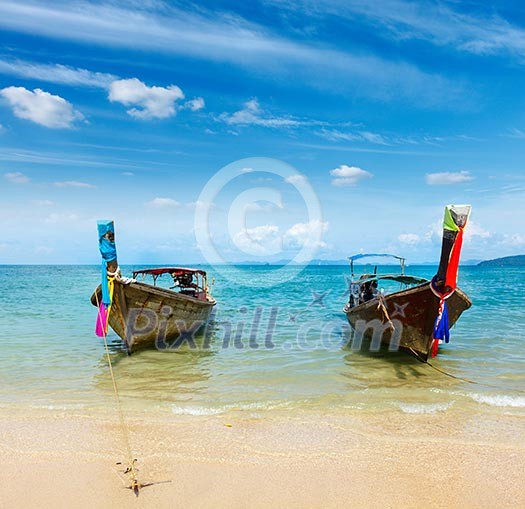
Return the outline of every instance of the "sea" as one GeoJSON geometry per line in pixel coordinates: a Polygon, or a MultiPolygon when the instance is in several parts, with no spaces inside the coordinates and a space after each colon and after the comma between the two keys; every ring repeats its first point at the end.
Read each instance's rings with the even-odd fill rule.
{"type": "MultiPolygon", "coordinates": [[[[391,412],[412,414],[459,413],[479,413],[525,415],[525,268],[460,267],[459,285],[474,302],[451,330],[451,342],[442,346],[431,367],[404,353],[357,351],[348,346],[349,332],[343,308],[348,299],[348,266],[258,266],[206,267],[217,306],[205,338],[199,337],[167,351],[145,350],[128,356],[119,338],[111,330],[108,336],[109,352],[124,409],[131,413],[201,416],[241,412],[260,416],[270,412],[359,414],[391,412]]],[[[100,266],[9,266],[0,266],[0,409],[58,409],[67,412],[93,413],[114,411],[113,389],[103,340],[95,335],[96,311],[89,298],[100,280],[100,266]]],[[[431,278],[437,269],[432,266],[408,266],[407,274],[431,278]]],[[[130,276],[134,267],[122,266],[123,275],[130,276]]]]}

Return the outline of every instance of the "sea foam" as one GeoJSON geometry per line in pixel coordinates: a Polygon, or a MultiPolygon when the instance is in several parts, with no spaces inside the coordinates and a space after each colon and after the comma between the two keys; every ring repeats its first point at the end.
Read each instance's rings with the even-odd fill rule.
{"type": "Polygon", "coordinates": [[[289,406],[288,402],[277,401],[277,402],[266,401],[264,402],[258,402],[234,404],[230,404],[219,407],[183,406],[171,406],[172,413],[179,415],[188,415],[199,416],[223,414],[232,411],[240,411],[259,410],[264,411],[282,408],[289,406]]]}
{"type": "Polygon", "coordinates": [[[199,416],[214,415],[226,412],[224,409],[217,408],[195,407],[186,407],[172,406],[172,413],[179,415],[186,415],[199,416]]]}
{"type": "Polygon", "coordinates": [[[477,402],[497,407],[502,407],[525,408],[525,397],[521,396],[497,395],[471,394],[468,396],[477,402]]]}
{"type": "Polygon", "coordinates": [[[446,403],[424,404],[412,404],[400,403],[399,406],[401,410],[405,413],[412,414],[427,414],[445,411],[452,406],[453,402],[446,403]]]}

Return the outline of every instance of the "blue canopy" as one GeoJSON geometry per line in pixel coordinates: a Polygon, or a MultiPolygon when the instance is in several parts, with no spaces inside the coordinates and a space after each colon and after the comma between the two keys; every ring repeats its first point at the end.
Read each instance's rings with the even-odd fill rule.
{"type": "Polygon", "coordinates": [[[372,253],[369,253],[365,254],[359,254],[349,257],[349,260],[353,261],[364,258],[369,257],[391,257],[395,258],[399,260],[404,260],[404,258],[393,254],[379,253],[380,254],[372,253]]]}

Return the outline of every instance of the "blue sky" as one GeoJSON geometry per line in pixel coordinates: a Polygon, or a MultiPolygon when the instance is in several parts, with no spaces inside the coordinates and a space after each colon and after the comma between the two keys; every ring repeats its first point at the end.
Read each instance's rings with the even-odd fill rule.
{"type": "Polygon", "coordinates": [[[0,5],[0,263],[97,263],[96,219],[114,218],[121,263],[197,263],[211,261],[198,232],[206,230],[219,261],[278,260],[299,255],[336,260],[361,251],[395,251],[413,262],[438,260],[442,211],[446,203],[472,203],[473,209],[463,259],[483,259],[525,252],[525,94],[525,13],[518,2],[307,0],[220,1],[195,3],[154,0],[53,2],[4,0],[0,5]],[[214,190],[211,202],[203,193],[213,176],[227,166],[231,179],[214,190]]]}

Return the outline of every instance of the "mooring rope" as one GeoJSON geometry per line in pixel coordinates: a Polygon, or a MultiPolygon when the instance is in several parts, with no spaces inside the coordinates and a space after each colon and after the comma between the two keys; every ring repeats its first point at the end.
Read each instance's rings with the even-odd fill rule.
{"type": "Polygon", "coordinates": [[[382,309],[384,315],[392,330],[396,330],[391,319],[388,312],[386,305],[386,301],[384,296],[381,292],[378,296],[378,304],[377,309],[382,309]]]}
{"type": "MultiPolygon", "coordinates": [[[[412,347],[407,347],[414,355],[418,360],[427,365],[436,371],[448,377],[462,381],[471,384],[483,386],[493,388],[500,390],[503,388],[495,385],[477,381],[471,380],[470,379],[452,374],[435,366],[425,359],[418,354],[412,347]]],[[[525,393],[525,390],[514,388],[508,388],[508,390],[520,393],[525,393]]]]}
{"type": "MultiPolygon", "coordinates": [[[[112,382],[115,400],[117,407],[122,434],[128,458],[128,466],[125,471],[125,473],[130,475],[131,481],[129,488],[137,495],[141,487],[141,485],[138,480],[137,471],[135,467],[135,460],[132,453],[129,437],[129,430],[125,421],[119,394],[118,388],[115,377],[107,340],[107,333],[105,327],[102,327],[105,350],[112,382]]],[[[98,292],[94,291],[98,309],[100,306],[98,292]]],[[[98,318],[100,321],[101,317],[99,312],[98,318]]]]}

